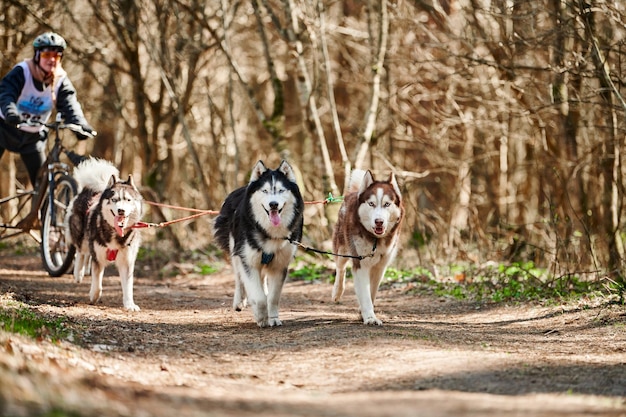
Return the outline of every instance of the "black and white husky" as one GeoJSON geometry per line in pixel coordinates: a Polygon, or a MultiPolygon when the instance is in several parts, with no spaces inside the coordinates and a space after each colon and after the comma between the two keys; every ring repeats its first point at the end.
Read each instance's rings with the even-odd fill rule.
{"type": "Polygon", "coordinates": [[[259,327],[276,326],[282,325],[279,316],[279,302],[284,282],[286,281],[288,268],[297,248],[288,239],[300,241],[302,235],[304,203],[296,181],[296,177],[292,167],[284,160],[275,171],[267,168],[260,160],[253,168],[248,185],[238,189],[227,196],[214,224],[214,232],[217,243],[230,256],[234,272],[235,286],[233,308],[239,312],[249,302],[252,308],[255,320],[259,327]]]}
{"type": "Polygon", "coordinates": [[[102,293],[102,281],[105,268],[109,262],[115,262],[121,279],[124,308],[131,311],[141,310],[134,302],[133,293],[134,267],[140,243],[139,229],[132,228],[142,217],[142,197],[135,186],[131,176],[125,181],[119,180],[119,170],[109,162],[101,159],[91,158],[79,164],[74,171],[73,176],[77,181],[81,190],[70,204],[66,221],[67,236],[76,248],[76,256],[74,262],[74,278],[77,283],[81,283],[90,260],[92,281],[89,296],[92,303],[99,301],[102,293]]]}

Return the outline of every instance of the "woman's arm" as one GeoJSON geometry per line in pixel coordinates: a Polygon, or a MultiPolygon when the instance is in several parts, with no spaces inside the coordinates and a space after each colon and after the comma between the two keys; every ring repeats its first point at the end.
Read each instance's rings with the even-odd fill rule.
{"type": "Polygon", "coordinates": [[[13,115],[19,119],[19,114],[17,110],[17,100],[23,88],[25,81],[23,69],[18,66],[16,66],[9,71],[5,77],[0,80],[0,110],[5,118],[10,115],[13,115]]]}

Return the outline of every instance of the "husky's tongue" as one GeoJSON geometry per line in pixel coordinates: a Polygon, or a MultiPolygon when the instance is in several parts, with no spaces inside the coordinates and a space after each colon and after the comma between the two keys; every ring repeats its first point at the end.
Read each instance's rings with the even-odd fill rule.
{"type": "Polygon", "coordinates": [[[280,215],[278,211],[279,210],[270,210],[269,214],[270,218],[270,220],[273,226],[277,226],[280,225],[281,221],[280,215]]]}
{"type": "Polygon", "coordinates": [[[126,217],[124,216],[119,216],[119,215],[114,217],[114,227],[117,233],[120,237],[124,237],[124,233],[123,229],[125,225],[126,221],[126,217]]]}

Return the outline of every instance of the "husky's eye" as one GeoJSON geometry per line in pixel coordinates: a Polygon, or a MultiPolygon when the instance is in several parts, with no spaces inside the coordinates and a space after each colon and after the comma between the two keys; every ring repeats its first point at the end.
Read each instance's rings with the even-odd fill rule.
{"type": "Polygon", "coordinates": [[[384,205],[385,208],[387,208],[391,206],[391,203],[390,202],[386,202],[384,205]]]}
{"type": "Polygon", "coordinates": [[[265,189],[264,190],[263,188],[262,193],[267,194],[269,194],[269,190],[265,189]]]}
{"type": "Polygon", "coordinates": [[[371,207],[375,207],[375,203],[370,201],[369,203],[368,201],[368,205],[371,207]]]}
{"type": "Polygon", "coordinates": [[[281,189],[277,191],[279,192],[277,193],[281,194],[285,192],[287,190],[283,189],[281,189]]]}

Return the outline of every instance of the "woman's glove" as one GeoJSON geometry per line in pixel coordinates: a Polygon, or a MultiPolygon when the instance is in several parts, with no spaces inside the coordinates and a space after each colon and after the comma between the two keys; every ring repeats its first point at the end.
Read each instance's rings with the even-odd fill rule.
{"type": "Polygon", "coordinates": [[[78,140],[85,140],[91,137],[95,136],[95,131],[92,126],[91,126],[87,123],[81,125],[82,130],[91,135],[87,136],[89,135],[84,135],[80,133],[75,132],[76,136],[78,140]]]}
{"type": "Polygon", "coordinates": [[[4,119],[7,124],[14,126],[16,126],[22,122],[22,120],[17,110],[17,106],[13,103],[12,103],[7,106],[7,110],[4,119]]]}

